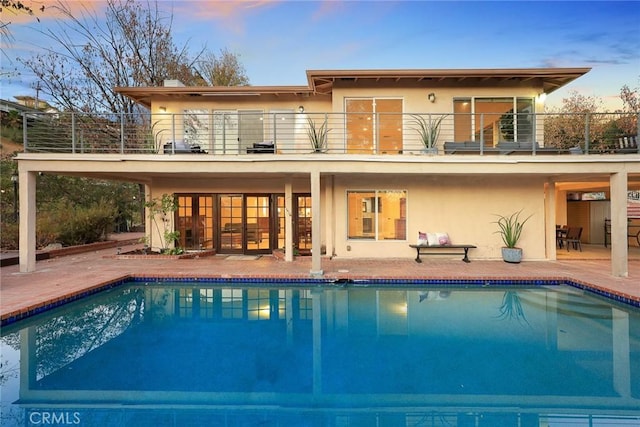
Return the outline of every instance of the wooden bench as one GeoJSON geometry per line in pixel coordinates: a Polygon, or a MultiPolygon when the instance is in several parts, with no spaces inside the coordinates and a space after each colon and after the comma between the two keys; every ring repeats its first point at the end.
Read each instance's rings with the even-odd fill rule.
{"type": "Polygon", "coordinates": [[[470,261],[468,257],[468,249],[477,247],[474,245],[458,245],[460,244],[452,245],[414,245],[410,245],[410,247],[416,249],[417,255],[415,259],[416,262],[421,263],[420,255],[463,255],[462,261],[469,263],[470,261]],[[446,249],[463,249],[465,252],[459,252],[443,251],[446,249]]]}

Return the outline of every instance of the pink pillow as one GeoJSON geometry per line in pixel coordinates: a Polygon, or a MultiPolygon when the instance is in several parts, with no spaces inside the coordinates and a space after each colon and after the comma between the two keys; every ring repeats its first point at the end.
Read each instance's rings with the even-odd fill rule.
{"type": "Polygon", "coordinates": [[[417,245],[428,245],[427,233],[419,232],[418,231],[418,236],[417,245]]]}
{"type": "Polygon", "coordinates": [[[451,245],[451,242],[448,234],[446,233],[436,233],[438,242],[439,245],[444,246],[451,245]]]}

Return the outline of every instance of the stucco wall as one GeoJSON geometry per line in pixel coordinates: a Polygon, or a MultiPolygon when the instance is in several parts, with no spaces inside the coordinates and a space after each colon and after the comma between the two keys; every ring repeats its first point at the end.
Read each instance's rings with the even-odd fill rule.
{"type": "Polygon", "coordinates": [[[336,240],[335,255],[342,257],[406,257],[415,256],[415,250],[407,246],[416,243],[418,232],[447,232],[453,243],[474,244],[479,247],[471,252],[472,259],[500,259],[502,242],[499,235],[494,233],[498,227],[493,223],[497,219],[496,214],[509,214],[522,209],[524,217],[533,215],[527,223],[519,245],[524,248],[524,259],[545,259],[544,205],[543,180],[532,177],[525,178],[488,176],[484,177],[430,176],[425,175],[418,178],[386,177],[336,177],[335,182],[335,232],[336,240]],[[407,241],[381,241],[373,242],[346,238],[346,191],[351,190],[379,190],[384,189],[407,190],[407,241]]]}
{"type": "MultiPolygon", "coordinates": [[[[524,260],[545,259],[544,207],[543,180],[535,177],[524,178],[497,176],[473,177],[423,175],[419,177],[337,175],[322,178],[321,202],[324,207],[321,222],[321,240],[328,250],[328,255],[343,257],[414,257],[416,252],[407,245],[415,243],[418,232],[448,232],[453,243],[475,244],[478,248],[471,251],[471,259],[499,259],[502,243],[499,235],[494,233],[497,228],[492,222],[498,218],[494,214],[507,214],[522,209],[525,216],[532,215],[525,228],[520,245],[524,250],[524,260]],[[380,190],[407,190],[407,241],[379,241],[347,239],[347,190],[380,190]]],[[[198,179],[184,180],[178,185],[171,179],[156,180],[152,187],[152,197],[161,197],[163,193],[284,193],[284,180],[276,178],[267,179],[198,179]]],[[[297,178],[292,180],[294,193],[305,193],[310,191],[309,179],[297,178]]],[[[159,235],[154,235],[151,242],[157,242],[159,235]]]]}

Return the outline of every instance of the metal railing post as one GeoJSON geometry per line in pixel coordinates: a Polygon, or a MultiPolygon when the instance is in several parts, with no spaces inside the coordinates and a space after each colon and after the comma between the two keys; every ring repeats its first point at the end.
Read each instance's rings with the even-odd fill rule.
{"type": "Polygon", "coordinates": [[[124,138],[125,133],[124,126],[124,112],[121,112],[120,117],[121,122],[120,125],[120,130],[121,134],[120,139],[120,153],[124,155],[125,136],[124,138]]]}
{"type": "Polygon", "coordinates": [[[72,127],[71,131],[72,139],[72,153],[75,154],[76,150],[76,128],[75,117],[75,113],[71,112],[72,123],[72,127]]]}
{"type": "Polygon", "coordinates": [[[277,113],[274,113],[273,116],[273,135],[274,153],[278,152],[277,151],[276,143],[277,139],[277,129],[276,131],[277,123],[277,113]]]}
{"type": "Polygon", "coordinates": [[[26,112],[22,112],[23,132],[23,142],[24,152],[28,152],[28,140],[27,136],[28,124],[26,114],[26,112]]]}
{"type": "MultiPolygon", "coordinates": [[[[175,113],[172,113],[171,116],[172,135],[171,146],[171,154],[175,154],[176,141],[175,134],[176,136],[175,121],[175,113]]],[[[163,152],[164,151],[164,147],[162,147],[163,152]]]]}
{"type": "Polygon", "coordinates": [[[480,116],[480,128],[479,126],[480,132],[480,146],[479,144],[480,155],[484,155],[484,113],[481,113],[480,116]]]}
{"type": "Polygon", "coordinates": [[[637,119],[636,139],[636,142],[638,154],[640,154],[640,143],[638,143],[638,141],[640,138],[640,112],[638,112],[637,119]]]}
{"type": "Polygon", "coordinates": [[[590,138],[590,114],[588,111],[585,115],[585,150],[584,154],[589,154],[590,138]]]}

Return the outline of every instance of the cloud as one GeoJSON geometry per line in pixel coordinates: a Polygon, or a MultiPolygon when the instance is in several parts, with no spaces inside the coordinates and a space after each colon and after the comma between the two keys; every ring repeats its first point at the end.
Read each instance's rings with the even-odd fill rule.
{"type": "Polygon", "coordinates": [[[238,34],[243,34],[245,29],[245,22],[249,14],[258,13],[264,9],[278,4],[282,2],[281,0],[237,0],[231,1],[209,0],[200,0],[198,1],[186,1],[178,2],[173,5],[173,11],[175,15],[179,15],[182,20],[214,20],[226,30],[238,34]]]}
{"type": "Polygon", "coordinates": [[[22,3],[32,9],[33,13],[30,15],[24,12],[17,12],[10,8],[3,8],[1,18],[2,22],[9,22],[12,24],[27,24],[35,22],[38,20],[60,19],[66,16],[60,12],[60,3],[73,14],[77,16],[87,11],[99,11],[105,7],[107,1],[101,0],[83,0],[65,1],[61,2],[57,0],[23,0],[22,3]]]}

